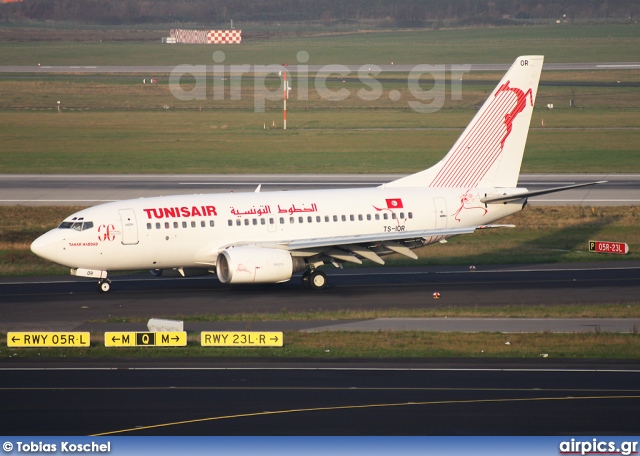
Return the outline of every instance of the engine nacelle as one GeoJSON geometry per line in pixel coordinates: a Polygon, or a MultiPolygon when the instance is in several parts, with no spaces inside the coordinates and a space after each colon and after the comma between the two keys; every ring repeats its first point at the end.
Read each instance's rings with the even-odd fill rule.
{"type": "Polygon", "coordinates": [[[247,247],[238,247],[225,250],[218,255],[216,263],[216,273],[220,282],[233,284],[246,283],[277,283],[290,280],[293,273],[305,269],[304,260],[292,257],[288,251],[275,249],[247,247]]]}

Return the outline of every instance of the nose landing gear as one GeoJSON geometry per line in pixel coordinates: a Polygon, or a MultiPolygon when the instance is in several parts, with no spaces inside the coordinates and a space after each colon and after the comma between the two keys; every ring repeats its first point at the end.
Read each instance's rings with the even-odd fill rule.
{"type": "Polygon", "coordinates": [[[97,283],[97,290],[100,292],[105,293],[109,292],[110,288],[111,282],[109,279],[100,279],[97,283]]]}

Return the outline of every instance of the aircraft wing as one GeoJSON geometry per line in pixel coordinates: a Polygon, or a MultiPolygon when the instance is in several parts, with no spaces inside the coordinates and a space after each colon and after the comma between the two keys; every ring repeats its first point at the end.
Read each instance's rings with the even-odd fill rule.
{"type": "Polygon", "coordinates": [[[463,234],[471,234],[477,229],[489,227],[474,226],[462,228],[421,230],[411,231],[328,237],[283,242],[279,244],[286,246],[293,256],[300,256],[307,257],[317,255],[324,255],[337,260],[360,264],[361,262],[357,256],[365,258],[380,264],[385,264],[378,256],[380,250],[395,252],[416,259],[417,257],[405,243],[411,243],[410,247],[415,247],[422,244],[422,240],[431,237],[448,237],[463,234]]]}

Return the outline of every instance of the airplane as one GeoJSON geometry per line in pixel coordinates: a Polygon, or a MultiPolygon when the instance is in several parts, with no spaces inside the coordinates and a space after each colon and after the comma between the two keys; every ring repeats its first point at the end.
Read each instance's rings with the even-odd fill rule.
{"type": "Polygon", "coordinates": [[[110,202],[82,210],[69,216],[56,228],[36,238],[30,249],[40,257],[70,268],[73,276],[98,279],[97,290],[107,292],[112,288],[107,272],[148,269],[157,274],[173,268],[183,275],[186,268],[198,268],[214,274],[224,284],[277,283],[289,281],[296,272],[303,272],[302,281],[306,288],[317,290],[325,288],[328,277],[318,268],[331,264],[340,268],[346,263],[362,264],[362,259],[384,265],[384,255],[398,254],[417,260],[414,249],[487,228],[501,227],[491,223],[524,209],[529,197],[598,183],[581,184],[530,192],[525,188],[516,188],[543,63],[543,56],[520,56],[513,64],[444,158],[429,169],[371,188],[260,192],[260,186],[253,192],[240,193],[166,196],[110,202]]]}

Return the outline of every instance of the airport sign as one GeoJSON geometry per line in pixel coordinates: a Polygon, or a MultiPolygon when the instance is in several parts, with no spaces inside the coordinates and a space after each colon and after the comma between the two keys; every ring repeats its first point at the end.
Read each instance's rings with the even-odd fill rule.
{"type": "Polygon", "coordinates": [[[201,345],[212,347],[283,347],[283,332],[223,332],[203,331],[201,334],[201,345]]]}
{"type": "Polygon", "coordinates": [[[619,254],[623,255],[629,253],[629,246],[625,243],[616,242],[598,241],[589,241],[589,252],[602,253],[619,254]]]}
{"type": "Polygon", "coordinates": [[[174,331],[170,332],[106,332],[104,337],[105,347],[128,347],[151,346],[178,347],[187,345],[187,337],[185,331],[174,331]]]}
{"type": "Polygon", "coordinates": [[[90,332],[8,332],[7,337],[7,347],[90,347],[90,332]]]}

